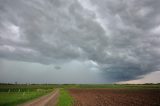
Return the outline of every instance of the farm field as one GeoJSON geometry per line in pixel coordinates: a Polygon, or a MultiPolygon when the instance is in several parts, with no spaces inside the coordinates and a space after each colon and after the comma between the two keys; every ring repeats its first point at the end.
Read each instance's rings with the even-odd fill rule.
{"type": "Polygon", "coordinates": [[[26,85],[22,84],[24,85],[0,85],[0,106],[14,106],[21,103],[28,101],[43,95],[50,93],[52,90],[53,92],[53,87],[50,85],[26,85]]]}
{"type": "Polygon", "coordinates": [[[70,89],[69,91],[72,96],[74,100],[74,106],[160,106],[160,89],[70,89]]]}
{"type": "MultiPolygon", "coordinates": [[[[56,99],[57,103],[56,106],[159,106],[160,102],[160,84],[108,84],[29,84],[31,85],[23,84],[0,84],[0,106],[14,106],[28,102],[30,103],[32,99],[36,100],[35,98],[39,99],[40,96],[51,94],[52,91],[58,90],[58,96],[56,99]]],[[[43,103],[43,101],[42,100],[37,103],[43,103]]],[[[52,101],[54,102],[55,99],[52,99],[52,101]]]]}

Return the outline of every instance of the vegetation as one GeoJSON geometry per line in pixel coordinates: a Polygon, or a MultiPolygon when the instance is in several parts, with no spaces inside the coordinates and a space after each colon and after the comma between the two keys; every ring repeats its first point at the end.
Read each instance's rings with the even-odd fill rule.
{"type": "Polygon", "coordinates": [[[135,89],[160,89],[160,84],[82,84],[75,86],[78,88],[110,88],[115,89],[113,88],[117,89],[115,88],[120,88],[135,89]]]}
{"type": "Polygon", "coordinates": [[[61,88],[60,90],[60,94],[59,99],[57,106],[72,106],[73,102],[73,98],[69,95],[69,92],[65,89],[61,88]]]}
{"type": "Polygon", "coordinates": [[[0,87],[0,106],[13,106],[24,102],[35,98],[46,94],[52,91],[53,91],[53,87],[52,86],[44,85],[23,85],[25,84],[21,85],[13,85],[1,84],[0,87]]]}
{"type": "Polygon", "coordinates": [[[86,89],[103,88],[116,89],[123,88],[137,90],[142,89],[160,89],[160,84],[0,84],[0,106],[11,106],[19,104],[32,99],[46,94],[54,90],[52,89],[59,88],[60,88],[60,93],[59,100],[57,105],[60,106],[71,106],[73,103],[73,99],[69,94],[68,89],[73,88],[81,88],[86,89]]]}

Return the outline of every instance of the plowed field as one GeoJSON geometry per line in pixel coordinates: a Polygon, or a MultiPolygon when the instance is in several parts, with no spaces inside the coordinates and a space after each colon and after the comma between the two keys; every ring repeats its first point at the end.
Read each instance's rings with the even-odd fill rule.
{"type": "Polygon", "coordinates": [[[143,90],[123,89],[70,89],[69,91],[72,96],[74,99],[74,106],[160,106],[160,90],[143,90]]]}

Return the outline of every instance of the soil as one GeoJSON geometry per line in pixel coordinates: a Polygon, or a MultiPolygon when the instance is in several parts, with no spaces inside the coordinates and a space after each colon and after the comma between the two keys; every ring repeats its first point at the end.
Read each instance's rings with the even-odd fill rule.
{"type": "Polygon", "coordinates": [[[57,89],[55,90],[51,93],[47,95],[40,97],[36,99],[20,105],[18,106],[55,106],[57,102],[57,99],[59,95],[59,90],[57,89]]]}
{"type": "Polygon", "coordinates": [[[70,89],[69,91],[72,96],[74,99],[74,106],[160,106],[160,89],[158,90],[142,90],[124,89],[70,89]]]}

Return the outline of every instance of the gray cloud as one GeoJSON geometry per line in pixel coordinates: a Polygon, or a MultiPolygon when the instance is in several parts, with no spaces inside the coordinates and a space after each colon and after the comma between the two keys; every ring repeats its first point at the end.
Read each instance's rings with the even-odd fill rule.
{"type": "Polygon", "coordinates": [[[29,0],[31,1],[23,0],[16,0],[12,1],[8,0],[0,0],[0,57],[10,60],[15,60],[45,64],[64,64],[70,61],[76,60],[77,61],[90,61],[97,66],[96,67],[90,66],[91,69],[100,71],[102,77],[103,77],[110,81],[120,81],[136,79],[140,76],[160,69],[160,33],[160,13],[159,15],[160,7],[160,0],[140,0],[142,1],[134,0],[60,0],[29,0]]]}

